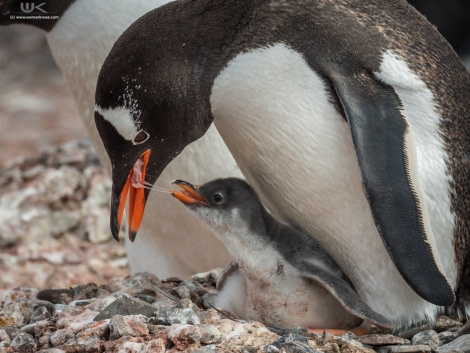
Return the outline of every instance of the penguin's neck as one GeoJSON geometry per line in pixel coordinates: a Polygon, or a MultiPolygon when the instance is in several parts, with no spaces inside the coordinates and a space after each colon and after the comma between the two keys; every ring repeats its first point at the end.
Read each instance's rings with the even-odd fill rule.
{"type": "Polygon", "coordinates": [[[260,213],[256,212],[248,226],[242,227],[238,227],[232,231],[229,237],[226,237],[224,241],[229,251],[239,265],[241,270],[249,280],[254,280],[264,282],[269,282],[271,274],[274,273],[281,263],[285,262],[283,255],[275,246],[275,242],[273,240],[280,231],[280,225],[267,211],[262,208],[260,213]]]}

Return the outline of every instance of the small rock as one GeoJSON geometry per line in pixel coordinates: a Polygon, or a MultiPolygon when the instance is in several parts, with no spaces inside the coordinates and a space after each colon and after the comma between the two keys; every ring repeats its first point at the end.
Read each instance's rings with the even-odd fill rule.
{"type": "Polygon", "coordinates": [[[94,322],[93,320],[97,313],[86,308],[82,307],[71,307],[67,310],[65,310],[57,314],[57,319],[56,324],[57,328],[62,329],[70,329],[73,333],[77,333],[84,330],[94,322]]]}
{"type": "Polygon", "coordinates": [[[222,318],[222,314],[218,311],[212,308],[210,308],[200,313],[199,316],[201,323],[208,324],[212,324],[220,322],[222,318]]]}
{"type": "Polygon", "coordinates": [[[37,298],[38,290],[38,289],[30,287],[19,287],[9,291],[5,297],[5,299],[3,305],[5,306],[12,302],[13,302],[21,300],[33,300],[37,298]]]}
{"type": "Polygon", "coordinates": [[[454,327],[461,327],[462,323],[458,321],[452,319],[446,316],[439,316],[434,325],[434,330],[438,332],[440,332],[448,330],[454,327]]]}
{"type": "Polygon", "coordinates": [[[166,345],[167,341],[162,338],[158,338],[156,339],[150,340],[147,345],[147,348],[148,352],[157,353],[165,353],[166,351],[166,345]]]}
{"type": "Polygon", "coordinates": [[[441,346],[437,348],[436,352],[439,353],[452,353],[456,352],[461,353],[469,353],[470,351],[470,334],[466,334],[468,335],[464,335],[449,343],[441,346]]]}
{"type": "Polygon", "coordinates": [[[36,326],[36,323],[32,323],[21,327],[20,330],[20,332],[23,332],[28,333],[32,335],[34,335],[36,326]]]}
{"type": "Polygon", "coordinates": [[[133,342],[124,342],[121,347],[118,353],[122,352],[122,353],[126,352],[133,353],[144,353],[148,352],[147,347],[147,345],[143,343],[133,342]]]}
{"type": "Polygon", "coordinates": [[[191,345],[201,340],[202,335],[199,326],[184,324],[176,324],[171,326],[168,332],[168,339],[171,340],[176,347],[180,351],[187,351],[191,345]]]}
{"type": "Polygon", "coordinates": [[[0,329],[0,342],[7,342],[8,344],[12,341],[11,340],[9,336],[5,330],[4,329],[0,329]]]}
{"type": "Polygon", "coordinates": [[[50,307],[49,311],[48,308],[45,306],[40,306],[33,311],[35,312],[32,313],[30,321],[33,323],[39,321],[40,321],[48,319],[52,317],[50,310],[52,310],[54,309],[52,304],[49,303],[50,307]]]}
{"type": "Polygon", "coordinates": [[[401,346],[386,346],[380,347],[375,351],[378,353],[425,353],[432,352],[431,348],[429,346],[425,345],[405,345],[401,346]]]}
{"type": "Polygon", "coordinates": [[[456,332],[447,331],[443,331],[438,334],[439,339],[441,343],[442,344],[446,344],[456,339],[460,335],[456,332]]]}
{"type": "Polygon", "coordinates": [[[199,327],[201,334],[201,343],[206,345],[219,343],[222,339],[222,335],[217,327],[207,324],[200,324],[199,327]]]}
{"type": "Polygon", "coordinates": [[[70,289],[49,289],[43,290],[38,293],[38,299],[44,300],[56,304],[68,304],[73,301],[89,299],[94,298],[98,290],[98,286],[94,283],[90,283],[88,284],[80,285],[70,289]]]}
{"type": "Polygon", "coordinates": [[[56,347],[64,344],[70,339],[75,337],[74,333],[72,331],[65,329],[61,329],[56,331],[50,336],[50,344],[54,347],[56,347]]]}
{"type": "Polygon", "coordinates": [[[68,305],[72,307],[77,306],[83,307],[84,306],[90,305],[94,300],[92,299],[82,299],[80,300],[75,300],[71,301],[68,305]]]}
{"type": "Polygon", "coordinates": [[[10,346],[16,347],[21,346],[27,345],[28,346],[35,346],[35,341],[33,336],[29,334],[24,332],[21,332],[11,341],[10,346]]]}
{"type": "Polygon", "coordinates": [[[432,329],[432,325],[428,323],[422,323],[400,331],[397,335],[398,336],[407,339],[411,340],[414,335],[422,331],[432,329]]]}
{"type": "Polygon", "coordinates": [[[364,344],[375,346],[388,345],[405,345],[410,344],[410,340],[402,338],[389,334],[372,334],[370,335],[366,335],[357,337],[356,340],[364,344]]]}
{"type": "Polygon", "coordinates": [[[18,300],[20,301],[11,302],[3,307],[3,314],[0,318],[0,326],[13,326],[20,327],[28,323],[30,319],[34,309],[30,302],[26,300],[18,300]],[[6,325],[2,325],[2,321],[6,323],[6,325]]]}
{"type": "Polygon", "coordinates": [[[99,313],[93,320],[98,321],[111,318],[115,315],[142,315],[150,317],[155,315],[156,307],[141,300],[130,296],[126,294],[124,294],[114,301],[99,313]]]}
{"type": "Polygon", "coordinates": [[[195,353],[215,353],[222,352],[214,345],[208,345],[199,348],[192,352],[195,353]]]}
{"type": "Polygon", "coordinates": [[[297,333],[290,333],[285,335],[274,341],[271,345],[278,348],[279,352],[294,353],[296,352],[301,353],[314,353],[319,352],[309,347],[307,338],[297,333]]]}
{"type": "Polygon", "coordinates": [[[20,329],[16,327],[11,326],[7,326],[2,328],[7,334],[10,338],[11,339],[12,339],[17,336],[20,332],[20,329]]]}
{"type": "Polygon", "coordinates": [[[433,330],[425,330],[413,336],[412,341],[411,343],[414,345],[418,345],[423,344],[428,345],[432,350],[436,350],[439,345],[440,345],[440,341],[437,332],[433,330]]]}
{"type": "Polygon", "coordinates": [[[189,308],[183,308],[174,307],[167,310],[159,311],[154,323],[152,320],[152,323],[167,325],[178,324],[200,324],[199,318],[193,310],[189,308]]]}
{"type": "Polygon", "coordinates": [[[110,339],[117,339],[123,336],[139,336],[148,335],[149,333],[147,325],[147,318],[142,315],[130,315],[126,316],[118,315],[114,315],[109,324],[110,334],[110,339]]]}
{"type": "Polygon", "coordinates": [[[45,349],[42,349],[37,352],[38,353],[67,353],[67,352],[61,349],[55,348],[49,348],[45,349]]]}

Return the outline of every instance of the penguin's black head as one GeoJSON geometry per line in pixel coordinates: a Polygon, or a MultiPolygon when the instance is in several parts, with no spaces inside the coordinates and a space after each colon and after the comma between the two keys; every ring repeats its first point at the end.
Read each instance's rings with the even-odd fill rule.
{"type": "Polygon", "coordinates": [[[205,134],[212,121],[209,101],[210,87],[203,87],[199,84],[204,65],[204,52],[191,45],[182,45],[177,38],[168,43],[164,40],[172,35],[163,31],[172,30],[157,24],[165,19],[154,18],[152,11],[142,17],[127,29],[114,45],[102,67],[98,78],[95,99],[95,120],[97,128],[112,165],[112,178],[111,231],[117,240],[127,196],[129,193],[129,238],[133,241],[137,233],[143,216],[145,204],[152,186],[165,168],[188,145],[205,134]]]}
{"type": "Polygon", "coordinates": [[[220,230],[245,229],[252,229],[257,228],[256,224],[262,223],[265,211],[253,189],[243,180],[236,178],[227,178],[214,180],[201,186],[195,186],[185,181],[179,180],[172,182],[180,187],[184,190],[182,191],[171,190],[170,193],[212,226],[220,235],[220,230]]]}
{"type": "Polygon", "coordinates": [[[75,0],[46,0],[33,2],[29,1],[13,0],[0,0],[0,25],[8,25],[18,23],[28,24],[42,29],[48,32],[53,28],[63,14],[75,0]]]}

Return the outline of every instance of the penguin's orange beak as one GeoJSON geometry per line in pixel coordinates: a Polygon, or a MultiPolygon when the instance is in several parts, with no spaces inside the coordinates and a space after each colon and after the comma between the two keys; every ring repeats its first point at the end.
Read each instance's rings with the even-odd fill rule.
{"type": "Polygon", "coordinates": [[[150,149],[147,149],[134,164],[130,171],[125,184],[120,193],[119,198],[117,213],[117,222],[116,226],[117,230],[117,234],[113,233],[114,237],[118,240],[118,231],[122,222],[122,218],[127,200],[129,194],[128,220],[129,234],[129,238],[132,242],[134,241],[142,220],[144,213],[146,199],[146,195],[144,187],[146,172],[151,151],[150,149]]]}
{"type": "Polygon", "coordinates": [[[207,200],[200,194],[196,191],[196,187],[190,183],[182,180],[174,180],[173,184],[177,185],[183,189],[183,191],[174,190],[170,190],[170,194],[185,204],[190,204],[201,203],[205,205],[209,205],[208,204],[207,200]]]}

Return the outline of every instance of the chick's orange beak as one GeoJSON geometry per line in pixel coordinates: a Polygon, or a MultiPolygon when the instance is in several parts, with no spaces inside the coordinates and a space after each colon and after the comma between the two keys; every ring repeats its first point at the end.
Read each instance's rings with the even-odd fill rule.
{"type": "Polygon", "coordinates": [[[151,151],[150,149],[143,153],[139,159],[135,163],[133,167],[130,171],[125,184],[120,194],[119,201],[117,223],[117,228],[119,229],[122,222],[122,219],[128,195],[129,195],[128,221],[129,233],[129,239],[133,242],[135,238],[143,217],[146,200],[146,196],[144,187],[146,171],[151,151]]]}
{"type": "Polygon", "coordinates": [[[208,204],[207,200],[201,195],[197,192],[195,186],[188,182],[181,180],[174,180],[173,184],[177,185],[183,189],[183,191],[174,190],[170,190],[170,194],[182,202],[186,204],[190,204],[201,203],[205,205],[209,205],[208,204]]]}

